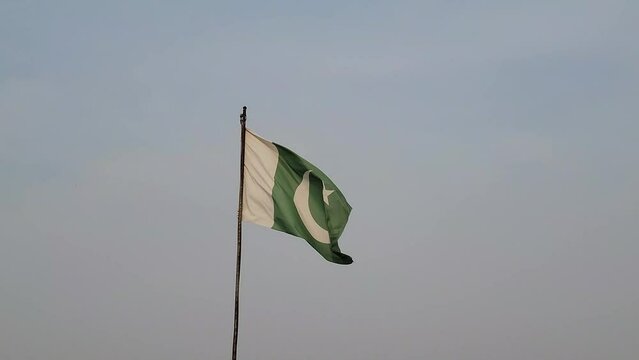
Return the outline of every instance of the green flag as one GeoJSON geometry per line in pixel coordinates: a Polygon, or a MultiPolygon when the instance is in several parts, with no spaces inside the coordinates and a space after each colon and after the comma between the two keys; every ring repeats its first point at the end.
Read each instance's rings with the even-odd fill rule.
{"type": "Polygon", "coordinates": [[[351,208],[342,193],[328,177],[315,166],[286,148],[262,138],[247,129],[245,141],[244,189],[242,219],[251,222],[303,238],[327,260],[339,264],[352,264],[352,258],[341,252],[337,242],[347,223],[351,208]]]}

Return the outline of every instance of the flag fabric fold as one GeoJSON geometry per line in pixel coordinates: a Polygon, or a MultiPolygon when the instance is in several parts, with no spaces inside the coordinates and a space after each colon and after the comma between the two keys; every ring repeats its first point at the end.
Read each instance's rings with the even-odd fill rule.
{"type": "Polygon", "coordinates": [[[246,221],[291,234],[303,238],[328,261],[340,264],[352,264],[352,258],[340,251],[338,240],[344,230],[350,214],[351,207],[335,184],[319,169],[287,148],[262,138],[246,128],[245,143],[244,184],[242,219],[246,221]]]}

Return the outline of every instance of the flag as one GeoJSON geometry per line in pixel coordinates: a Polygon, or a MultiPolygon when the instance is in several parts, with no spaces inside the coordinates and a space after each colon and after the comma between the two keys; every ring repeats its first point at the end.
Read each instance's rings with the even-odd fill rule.
{"type": "Polygon", "coordinates": [[[351,208],[343,195],[331,180],[319,169],[287,148],[263,139],[246,128],[245,139],[244,184],[242,215],[243,220],[284,232],[303,238],[328,261],[340,264],[352,264],[352,258],[340,251],[338,240],[347,223],[351,208]]]}

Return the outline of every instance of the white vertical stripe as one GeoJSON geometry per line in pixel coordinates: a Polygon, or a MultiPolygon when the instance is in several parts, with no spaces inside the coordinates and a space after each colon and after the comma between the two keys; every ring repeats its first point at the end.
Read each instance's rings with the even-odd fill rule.
{"type": "Polygon", "coordinates": [[[272,196],[275,174],[279,157],[277,147],[270,142],[256,135],[247,128],[245,140],[244,189],[242,219],[260,225],[272,228],[274,221],[274,204],[272,196]]]}

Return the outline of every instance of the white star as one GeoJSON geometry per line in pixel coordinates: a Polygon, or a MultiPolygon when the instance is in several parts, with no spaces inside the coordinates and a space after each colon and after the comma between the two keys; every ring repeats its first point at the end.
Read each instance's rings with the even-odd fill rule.
{"type": "Polygon", "coordinates": [[[323,199],[324,201],[327,205],[331,205],[329,204],[329,200],[328,197],[336,190],[327,190],[324,186],[323,189],[323,199]]]}

